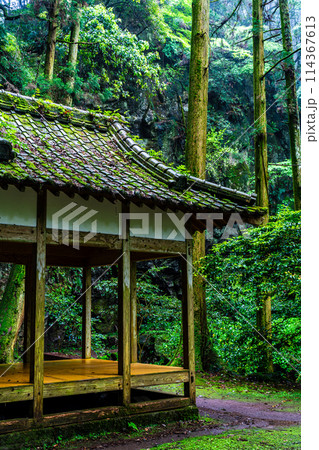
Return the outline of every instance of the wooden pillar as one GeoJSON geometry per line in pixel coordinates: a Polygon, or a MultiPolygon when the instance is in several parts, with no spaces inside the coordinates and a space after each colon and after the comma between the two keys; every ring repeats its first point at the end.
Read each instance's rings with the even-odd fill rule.
{"type": "Polygon", "coordinates": [[[34,297],[34,284],[32,279],[34,271],[34,267],[32,267],[33,260],[26,264],[25,283],[25,292],[24,325],[24,347],[23,362],[26,364],[30,363],[30,355],[32,351],[30,347],[32,342],[32,332],[31,328],[32,318],[32,300],[34,297]]]}
{"type": "Polygon", "coordinates": [[[138,346],[137,323],[137,298],[136,275],[136,262],[131,260],[130,277],[130,288],[131,310],[131,362],[133,363],[137,362],[138,358],[138,346]]]}
{"type": "Polygon", "coordinates": [[[34,247],[32,269],[30,276],[30,281],[33,285],[32,305],[32,311],[31,332],[33,344],[30,356],[30,379],[34,386],[33,415],[34,419],[40,419],[43,415],[43,386],[44,368],[43,364],[44,358],[44,324],[45,302],[45,279],[46,257],[46,191],[40,191],[37,196],[37,214],[36,237],[36,243],[34,247]]]}
{"type": "Polygon", "coordinates": [[[193,270],[192,247],[192,240],[188,239],[186,242],[186,254],[182,260],[182,293],[183,297],[182,302],[183,341],[183,348],[184,368],[189,369],[189,382],[184,384],[184,395],[190,398],[192,403],[196,404],[195,377],[195,356],[194,333],[194,317],[193,294],[193,270]]]}
{"type": "Polygon", "coordinates": [[[83,299],[82,322],[82,359],[91,359],[91,305],[92,307],[91,298],[91,267],[85,266],[83,269],[83,299]]]}
{"type": "MultiPolygon", "coordinates": [[[[119,262],[119,274],[118,279],[119,285],[118,308],[119,349],[119,354],[118,369],[119,375],[123,376],[122,404],[125,406],[129,405],[131,398],[131,378],[130,369],[131,351],[130,336],[131,330],[130,307],[130,242],[128,221],[122,217],[122,230],[124,235],[122,241],[122,250],[123,254],[119,262]],[[127,232],[125,232],[125,226],[127,232]]],[[[129,205],[122,204],[122,214],[129,213],[129,205]]]]}

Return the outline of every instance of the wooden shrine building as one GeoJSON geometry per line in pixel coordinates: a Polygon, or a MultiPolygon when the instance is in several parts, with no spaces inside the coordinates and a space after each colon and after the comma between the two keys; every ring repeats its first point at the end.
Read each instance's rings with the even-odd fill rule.
{"type": "Polygon", "coordinates": [[[203,231],[206,223],[198,213],[223,213],[220,225],[225,224],[232,213],[239,213],[244,221],[255,224],[262,220],[262,212],[254,207],[255,197],[180,173],[152,157],[135,142],[119,119],[0,91],[0,261],[26,265],[24,331],[25,352],[23,359],[11,365],[0,365],[0,434],[33,428],[106,419],[110,417],[186,408],[195,404],[195,376],[192,277],[192,234],[197,230],[203,231]],[[136,261],[179,256],[182,263],[182,280],[183,368],[142,364],[137,361],[136,291],[136,261]],[[44,361],[45,308],[45,266],[83,267],[83,330],[82,359],[44,361]],[[117,361],[91,359],[91,267],[113,265],[119,267],[118,326],[119,353],[117,361]],[[151,401],[138,400],[137,391],[146,387],[184,382],[184,396],[159,396],[151,401]],[[183,217],[187,217],[188,236],[175,224],[183,222],[183,217]],[[86,400],[102,393],[108,394],[99,398],[98,406],[86,400]],[[59,408],[53,408],[55,398],[59,408]]]}

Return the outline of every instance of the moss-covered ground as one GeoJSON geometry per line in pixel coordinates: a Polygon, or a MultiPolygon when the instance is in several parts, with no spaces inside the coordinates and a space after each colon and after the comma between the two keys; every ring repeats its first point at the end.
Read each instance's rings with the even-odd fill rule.
{"type": "Polygon", "coordinates": [[[215,436],[205,436],[190,438],[175,442],[154,447],[159,450],[167,450],[171,449],[182,450],[199,450],[213,450],[232,449],[236,450],[245,449],[274,449],[278,450],[283,449],[301,449],[300,427],[293,427],[279,430],[268,430],[250,429],[228,432],[215,436]]]}
{"type": "MultiPolygon", "coordinates": [[[[247,402],[265,402],[277,409],[293,412],[300,411],[301,393],[299,386],[287,384],[275,384],[272,382],[250,381],[246,378],[241,378],[237,376],[232,376],[223,374],[213,375],[215,374],[198,373],[196,377],[196,390],[197,396],[201,396],[206,398],[219,399],[226,399],[247,402]]],[[[182,394],[183,385],[168,385],[155,388],[172,393],[182,394]]]]}

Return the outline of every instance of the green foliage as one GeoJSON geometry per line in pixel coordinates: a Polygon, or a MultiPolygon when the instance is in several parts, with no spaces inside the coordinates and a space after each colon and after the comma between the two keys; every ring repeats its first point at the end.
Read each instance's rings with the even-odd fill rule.
{"type": "Polygon", "coordinates": [[[26,85],[31,81],[32,73],[28,66],[20,47],[18,40],[13,34],[7,32],[0,23],[0,65],[1,69],[0,74],[0,87],[5,88],[15,87],[19,89],[26,85]]]}
{"type": "Polygon", "coordinates": [[[236,145],[232,147],[228,145],[228,141],[225,142],[225,129],[220,129],[218,130],[213,126],[209,131],[207,135],[207,174],[209,178],[216,182],[226,186],[234,187],[245,186],[249,177],[249,169],[247,153],[239,151],[236,145]]]}
{"type": "Polygon", "coordinates": [[[190,175],[190,171],[188,170],[184,164],[181,164],[176,167],[173,163],[169,161],[167,157],[165,156],[161,150],[156,151],[152,149],[148,149],[147,152],[153,157],[164,162],[165,162],[166,165],[175,169],[179,172],[185,175],[190,175]]]}
{"type": "Polygon", "coordinates": [[[87,42],[89,47],[81,46],[79,52],[79,59],[77,85],[79,99],[81,96],[80,88],[85,92],[95,94],[103,101],[108,101],[112,99],[124,98],[132,94],[132,86],[137,86],[141,89],[150,92],[159,87],[159,71],[155,62],[157,58],[156,53],[148,51],[150,46],[147,41],[138,40],[135,35],[120,28],[120,20],[116,18],[111,8],[107,9],[100,4],[93,7],[84,8],[82,16],[82,24],[80,36],[81,41],[87,42]]]}
{"type": "Polygon", "coordinates": [[[164,2],[161,7],[161,10],[165,24],[165,44],[163,48],[163,52],[166,57],[173,60],[176,55],[186,52],[189,56],[191,33],[191,0],[174,0],[169,2],[164,2]]]}
{"type": "Polygon", "coordinates": [[[243,374],[256,372],[260,355],[260,340],[255,330],[256,300],[259,295],[270,295],[272,300],[274,361],[276,369],[279,373],[297,378],[300,367],[300,223],[300,213],[283,208],[275,219],[274,217],[267,226],[256,229],[248,229],[244,236],[232,239],[214,247],[203,262],[203,270],[207,279],[207,305],[210,329],[214,339],[215,348],[223,361],[227,362],[228,368],[243,374]]]}
{"type": "Polygon", "coordinates": [[[165,364],[173,360],[176,362],[180,356],[176,352],[181,351],[181,305],[179,300],[174,297],[163,295],[158,286],[152,284],[148,275],[143,280],[139,281],[137,287],[138,314],[139,350],[141,361],[165,364]]]}
{"type": "Polygon", "coordinates": [[[274,164],[270,164],[268,168],[269,176],[270,203],[274,204],[279,205],[284,203],[289,205],[289,206],[293,207],[293,199],[291,195],[292,187],[292,168],[290,160],[286,160],[274,164]]]}
{"type": "Polygon", "coordinates": [[[206,436],[190,438],[180,441],[156,446],[156,449],[163,450],[175,449],[184,450],[193,450],[197,449],[208,450],[213,449],[217,450],[232,449],[236,450],[245,449],[271,449],[275,448],[279,450],[294,449],[300,449],[301,442],[300,427],[293,427],[293,428],[274,430],[258,430],[254,429],[226,432],[217,436],[206,436]]]}
{"type": "Polygon", "coordinates": [[[138,426],[133,422],[128,422],[128,427],[135,431],[138,431],[138,426]]]}
{"type": "MultiPolygon", "coordinates": [[[[45,306],[46,314],[46,329],[48,329],[46,343],[48,351],[65,352],[79,351],[81,347],[82,337],[82,298],[80,298],[82,290],[82,273],[81,269],[68,269],[56,267],[50,267],[47,274],[46,293],[46,302],[45,306]]],[[[105,353],[105,336],[95,330],[99,322],[99,318],[93,316],[92,321],[92,346],[93,350],[102,355],[105,353]]]]}

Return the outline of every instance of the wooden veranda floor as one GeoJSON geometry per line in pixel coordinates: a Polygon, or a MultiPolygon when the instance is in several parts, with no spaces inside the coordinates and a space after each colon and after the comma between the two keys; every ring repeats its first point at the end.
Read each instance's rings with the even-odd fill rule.
{"type": "MultiPolygon", "coordinates": [[[[93,359],[74,359],[70,360],[44,361],[43,408],[44,414],[39,423],[40,426],[58,426],[62,424],[82,423],[91,421],[150,412],[161,411],[187,407],[191,404],[190,398],[170,395],[160,397],[152,391],[152,396],[146,400],[144,387],[167,384],[190,383],[190,370],[179,367],[173,367],[136,363],[131,363],[131,375],[130,380],[131,394],[128,405],[122,404],[121,396],[116,393],[123,390],[123,376],[118,375],[118,362],[93,359]],[[58,398],[69,396],[70,401],[62,401],[58,398]],[[111,393],[105,396],[94,395],[107,392],[111,393]]],[[[35,398],[34,385],[29,382],[29,365],[21,363],[9,365],[0,364],[0,441],[2,433],[24,429],[30,429],[38,425],[30,415],[31,401],[35,398]]]]}
{"type": "MultiPolygon", "coordinates": [[[[68,382],[103,379],[118,377],[118,362],[105,360],[91,359],[73,359],[69,360],[44,361],[44,384],[48,384],[68,382]]],[[[5,388],[30,385],[29,378],[29,365],[21,363],[18,363],[10,365],[0,364],[0,389],[5,388]]],[[[131,376],[139,378],[139,376],[162,374],[169,374],[174,375],[174,373],[189,372],[181,367],[175,367],[135,363],[131,363],[131,376]]]]}

